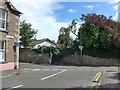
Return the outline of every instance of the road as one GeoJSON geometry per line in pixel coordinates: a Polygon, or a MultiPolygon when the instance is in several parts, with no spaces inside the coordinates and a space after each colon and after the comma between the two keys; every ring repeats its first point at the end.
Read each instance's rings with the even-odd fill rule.
{"type": "Polygon", "coordinates": [[[72,66],[62,66],[44,65],[38,65],[32,64],[22,63],[20,69],[16,70],[8,71],[3,71],[2,76],[0,77],[2,80],[2,88],[7,88],[7,90],[11,90],[17,88],[66,88],[66,90],[68,89],[77,88],[118,88],[118,82],[119,80],[118,75],[119,75],[118,71],[118,67],[92,67],[78,66],[80,67],[72,66]],[[98,81],[94,81],[94,79],[96,80],[98,81]]]}

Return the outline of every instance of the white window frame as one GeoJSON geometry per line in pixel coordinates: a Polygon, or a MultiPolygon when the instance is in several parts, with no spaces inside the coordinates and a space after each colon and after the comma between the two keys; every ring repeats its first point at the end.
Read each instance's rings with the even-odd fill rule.
{"type": "Polygon", "coordinates": [[[5,20],[4,17],[3,19],[1,15],[0,19],[1,21],[5,21],[5,26],[4,24],[5,28],[2,28],[0,27],[1,30],[6,30],[7,22],[7,12],[4,10],[0,8],[0,9],[1,12],[5,12],[5,20]]]}
{"type": "MultiPolygon", "coordinates": [[[[2,50],[1,47],[3,46],[0,46],[0,52],[2,52],[4,56],[1,57],[3,57],[1,61],[0,59],[0,63],[1,62],[5,61],[5,48],[6,42],[2,40],[0,40],[0,42],[4,42],[4,45],[2,50]]],[[[0,45],[2,45],[1,43],[0,45]]]]}

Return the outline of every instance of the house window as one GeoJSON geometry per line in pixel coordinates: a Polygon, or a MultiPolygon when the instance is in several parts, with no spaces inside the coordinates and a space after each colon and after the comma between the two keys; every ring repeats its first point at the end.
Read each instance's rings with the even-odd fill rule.
{"type": "Polygon", "coordinates": [[[6,30],[6,22],[7,12],[1,9],[0,10],[0,29],[6,30]]]}
{"type": "Polygon", "coordinates": [[[0,41],[0,61],[5,61],[5,41],[0,41]]]}

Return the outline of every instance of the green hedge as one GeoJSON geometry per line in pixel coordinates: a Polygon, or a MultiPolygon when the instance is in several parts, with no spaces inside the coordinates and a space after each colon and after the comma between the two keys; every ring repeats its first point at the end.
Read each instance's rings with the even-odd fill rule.
{"type": "Polygon", "coordinates": [[[71,55],[75,53],[74,49],[72,48],[63,47],[62,49],[62,47],[60,48],[61,47],[57,48],[57,50],[60,52],[56,54],[54,52],[53,55],[53,63],[58,62],[60,62],[60,59],[65,56],[71,55]]]}
{"type": "Polygon", "coordinates": [[[43,47],[35,48],[31,49],[36,53],[49,53],[50,52],[50,48],[53,48],[51,47],[41,46],[43,47]]]}
{"type": "Polygon", "coordinates": [[[120,59],[120,48],[111,48],[107,49],[101,48],[84,48],[83,53],[85,55],[93,56],[94,57],[105,58],[109,58],[120,59]]]}

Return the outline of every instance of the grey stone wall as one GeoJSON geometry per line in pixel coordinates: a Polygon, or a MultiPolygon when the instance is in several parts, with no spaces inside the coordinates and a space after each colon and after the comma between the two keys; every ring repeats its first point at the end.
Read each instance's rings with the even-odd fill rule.
{"type": "Polygon", "coordinates": [[[49,54],[41,54],[32,52],[32,50],[30,49],[20,49],[20,62],[34,63],[39,64],[49,64],[50,62],[49,54]]]}
{"type": "Polygon", "coordinates": [[[66,63],[71,64],[77,64],[91,66],[113,66],[120,65],[120,60],[116,59],[106,59],[94,57],[83,55],[82,60],[81,57],[78,55],[72,55],[64,57],[60,60],[61,63],[65,63],[68,64],[66,63]]]}
{"type": "MultiPolygon", "coordinates": [[[[106,59],[95,57],[94,57],[83,55],[82,60],[81,57],[78,55],[68,55],[70,56],[66,56],[60,59],[60,64],[68,64],[68,65],[70,64],[77,65],[75,64],[79,65],[94,66],[115,66],[120,65],[120,60],[116,59],[106,59]]],[[[32,50],[30,49],[20,49],[20,62],[37,63],[35,64],[50,64],[51,62],[50,57],[49,59],[49,54],[41,54],[32,52],[32,50]]]]}

